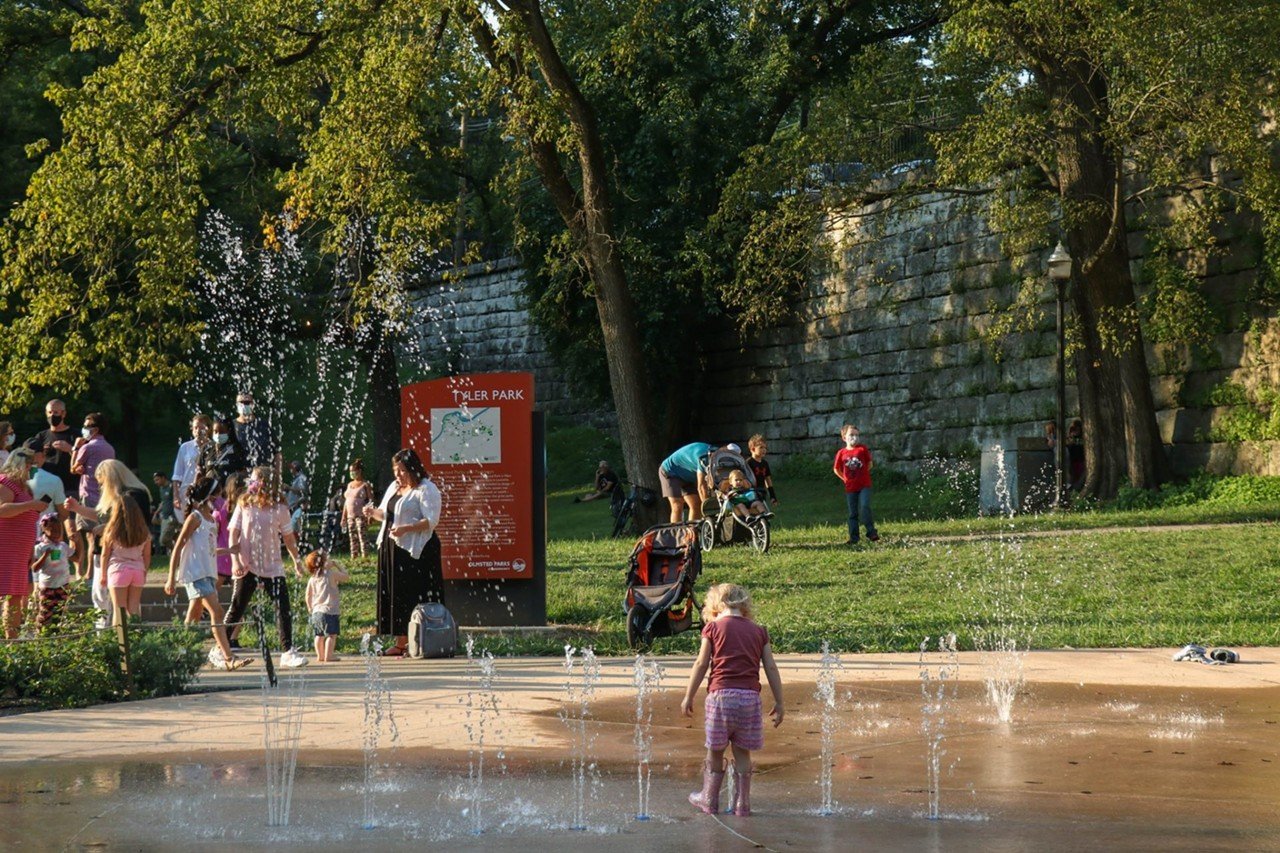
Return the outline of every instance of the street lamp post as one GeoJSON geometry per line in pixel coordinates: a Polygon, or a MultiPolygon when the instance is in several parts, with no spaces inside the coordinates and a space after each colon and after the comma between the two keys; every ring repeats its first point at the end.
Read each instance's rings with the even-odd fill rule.
{"type": "Polygon", "coordinates": [[[1056,433],[1054,451],[1055,475],[1055,491],[1053,504],[1056,509],[1061,505],[1064,492],[1064,471],[1066,431],[1065,426],[1066,393],[1065,372],[1065,323],[1064,312],[1065,292],[1072,273],[1072,258],[1060,240],[1047,262],[1049,276],[1055,285],[1056,297],[1057,377],[1056,433]]]}

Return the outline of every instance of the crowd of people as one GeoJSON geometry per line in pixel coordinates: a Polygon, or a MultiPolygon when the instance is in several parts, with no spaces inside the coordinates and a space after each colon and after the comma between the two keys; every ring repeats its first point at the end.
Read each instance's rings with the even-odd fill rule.
{"type": "MultiPolygon", "coordinates": [[[[207,613],[216,641],[209,660],[216,665],[236,669],[251,660],[240,650],[238,636],[252,598],[259,589],[274,609],[282,665],[303,666],[308,660],[294,642],[290,591],[283,554],[288,554],[293,575],[308,579],[305,596],[317,661],[331,661],[339,625],[340,585],[347,573],[324,550],[302,555],[298,537],[307,513],[310,483],[301,463],[291,461],[285,481],[279,440],[267,419],[257,413],[253,394],[243,391],[236,396],[234,417],[216,419],[199,412],[190,419],[190,438],[179,445],[172,473],[154,472],[158,501],[132,470],[115,457],[104,415],[94,411],[85,416],[78,436],[69,424],[65,402],[54,398],[44,407],[48,427],[18,444],[13,424],[0,421],[0,588],[5,638],[17,638],[26,613],[33,613],[36,630],[44,631],[56,623],[77,583],[88,583],[95,604],[116,622],[141,616],[142,595],[153,554],[168,554],[167,595],[182,585],[188,598],[187,623],[197,623],[207,613]],[[231,584],[231,604],[224,614],[217,590],[231,584]]],[[[378,503],[359,459],[351,461],[350,479],[331,508],[354,556],[364,556],[371,521],[379,524],[374,547],[378,549],[377,631],[397,638],[385,654],[405,654],[409,616],[419,603],[444,600],[440,547],[435,531],[441,512],[441,496],[415,451],[405,448],[392,457],[393,482],[378,503]]]]}

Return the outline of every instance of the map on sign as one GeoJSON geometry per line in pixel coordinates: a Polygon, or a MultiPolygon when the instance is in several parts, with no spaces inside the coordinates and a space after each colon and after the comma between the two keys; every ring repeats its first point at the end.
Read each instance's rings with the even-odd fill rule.
{"type": "Polygon", "coordinates": [[[499,408],[468,409],[454,408],[432,408],[430,414],[432,429],[431,444],[431,464],[440,465],[501,463],[501,413],[499,408]]]}

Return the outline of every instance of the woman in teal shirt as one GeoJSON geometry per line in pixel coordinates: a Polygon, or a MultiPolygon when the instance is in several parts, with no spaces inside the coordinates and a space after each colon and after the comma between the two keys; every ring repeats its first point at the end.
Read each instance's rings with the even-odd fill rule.
{"type": "Polygon", "coordinates": [[[670,506],[670,523],[679,523],[683,520],[684,510],[688,508],[690,522],[702,518],[702,501],[706,495],[703,480],[699,473],[701,461],[714,450],[714,445],[702,442],[694,442],[679,448],[662,462],[658,471],[662,495],[668,499],[670,506]]]}

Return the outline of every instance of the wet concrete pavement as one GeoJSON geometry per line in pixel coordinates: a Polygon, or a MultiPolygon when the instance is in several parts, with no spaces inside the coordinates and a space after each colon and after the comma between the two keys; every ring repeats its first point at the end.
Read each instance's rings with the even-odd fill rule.
{"type": "MultiPolygon", "coordinates": [[[[0,820],[6,845],[16,849],[213,847],[232,842],[244,850],[283,846],[524,850],[533,842],[549,849],[773,850],[1280,850],[1280,650],[1242,650],[1245,663],[1223,668],[1170,662],[1168,651],[1032,652],[1010,724],[999,723],[986,697],[980,656],[962,654],[955,695],[946,708],[938,821],[925,820],[928,801],[918,659],[909,655],[847,656],[839,680],[833,787],[836,815],[818,817],[819,713],[813,696],[817,662],[811,655],[783,658],[788,717],[756,755],[755,816],[744,818],[695,816],[683,799],[694,786],[703,754],[701,720],[679,717],[678,704],[689,661],[662,658],[667,677],[654,703],[651,821],[638,821],[631,660],[606,660],[589,724],[595,768],[588,774],[585,833],[568,830],[574,811],[571,757],[575,731],[563,721],[565,673],[558,659],[497,660],[499,713],[486,721],[486,779],[478,797],[467,773],[478,752],[468,744],[467,696],[474,683],[465,661],[385,663],[402,739],[380,753],[374,829],[362,830],[363,756],[359,751],[364,675],[360,660],[304,670],[309,692],[290,827],[265,827],[261,691],[252,689],[0,719],[0,820]]],[[[254,686],[253,676],[207,678],[209,686],[254,686]]]]}

